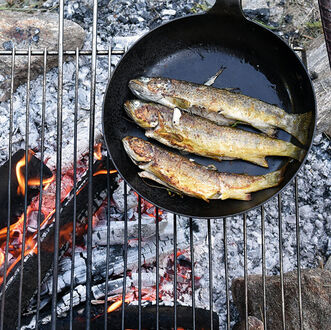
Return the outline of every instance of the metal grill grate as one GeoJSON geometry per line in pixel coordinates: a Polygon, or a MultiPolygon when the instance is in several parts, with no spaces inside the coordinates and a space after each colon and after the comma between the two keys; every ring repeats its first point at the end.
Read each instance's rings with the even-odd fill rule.
{"type": "MultiPolygon", "coordinates": [[[[61,178],[62,128],[63,78],[63,55],[74,55],[76,72],[75,88],[74,147],[74,201],[73,228],[76,228],[76,195],[77,183],[76,179],[77,163],[77,130],[79,57],[84,56],[91,57],[90,123],[89,132],[89,174],[87,252],[86,320],[86,329],[90,329],[91,287],[92,279],[91,275],[92,255],[92,199],[93,193],[92,176],[95,118],[96,72],[96,65],[98,56],[108,56],[108,77],[111,77],[111,59],[113,55],[123,55],[126,50],[97,50],[97,0],[94,1],[93,18],[92,50],[71,50],[63,51],[63,14],[64,0],[59,1],[59,42],[57,51],[39,50],[24,50],[0,51],[0,56],[11,56],[12,65],[11,76],[9,144],[8,143],[9,168],[8,197],[12,195],[10,186],[13,141],[13,99],[15,72],[15,56],[28,56],[27,87],[25,151],[27,158],[29,147],[29,123],[30,69],[32,56],[43,56],[43,68],[41,140],[41,159],[45,158],[43,152],[45,135],[46,79],[46,69],[48,58],[53,55],[58,57],[57,139],[56,211],[55,218],[55,235],[59,238],[61,178]]],[[[303,321],[302,308],[300,262],[300,226],[298,202],[298,184],[296,178],[294,182],[295,190],[294,198],[296,217],[296,240],[298,295],[299,307],[298,312],[301,330],[303,321]]],[[[279,194],[278,199],[279,260],[282,319],[283,329],[286,329],[284,289],[282,239],[282,200],[279,194]]],[[[225,282],[226,286],[226,328],[230,330],[230,303],[227,230],[229,226],[229,219],[223,218],[223,225],[225,282]]],[[[266,255],[265,232],[265,213],[262,205],[261,213],[262,275],[261,279],[263,288],[263,309],[262,313],[266,330],[268,316],[266,308],[266,255]]],[[[213,222],[208,218],[207,225],[209,282],[210,329],[213,329],[213,287],[212,228],[213,222]]],[[[142,256],[141,215],[141,197],[138,201],[138,287],[139,330],[142,328],[142,311],[141,260],[142,256]]],[[[54,255],[52,308],[52,329],[56,329],[56,313],[57,293],[59,246],[59,240],[55,238],[54,255]]],[[[247,215],[243,214],[243,221],[244,271],[245,293],[245,326],[248,330],[248,301],[247,282],[248,278],[247,255],[247,215]]],[[[156,284],[156,328],[159,329],[159,234],[158,209],[156,209],[156,284]]],[[[41,198],[38,216],[38,264],[37,275],[38,279],[36,324],[38,328],[41,287],[41,272],[40,247],[41,198]]],[[[21,325],[22,315],[22,287],[24,272],[24,250],[22,250],[20,269],[19,303],[17,311],[18,329],[21,325]]],[[[124,248],[124,275],[127,268],[127,226],[128,222],[127,213],[127,187],[125,183],[124,190],[125,227],[124,248]]],[[[177,263],[174,257],[174,305],[173,309],[174,319],[173,328],[177,330],[177,263]]],[[[70,316],[70,329],[73,329],[73,297],[75,260],[73,251],[71,275],[70,316]]],[[[194,278],[194,257],[193,220],[190,218],[189,225],[191,262],[192,260],[192,278],[194,278]]],[[[107,265],[106,279],[108,277],[109,262],[110,202],[110,194],[108,194],[107,251],[106,259],[107,265]]],[[[0,328],[4,329],[4,316],[6,312],[6,300],[4,294],[7,279],[5,275],[3,285],[3,298],[1,302],[1,318],[0,328]]],[[[122,323],[121,328],[125,330],[125,311],[126,277],[124,276],[122,296],[122,323]]],[[[195,329],[195,284],[192,280],[192,328],[195,329]]],[[[174,255],[177,256],[177,217],[173,214],[174,255]]],[[[5,264],[4,275],[8,268],[8,260],[9,230],[6,237],[5,264]]],[[[23,240],[25,246],[25,237],[27,214],[27,198],[25,198],[23,240]]],[[[104,328],[107,328],[107,306],[108,288],[106,284],[105,301],[105,317],[104,328]]],[[[306,65],[306,55],[304,49],[296,49],[301,54],[306,65]]],[[[10,227],[10,198],[9,198],[7,227],[10,227]]],[[[27,183],[28,166],[26,166],[25,173],[26,191],[27,183]]],[[[110,179],[107,175],[107,187],[110,192],[110,179]]],[[[73,235],[73,250],[75,247],[75,235],[73,235]]],[[[107,159],[107,169],[111,164],[107,159]]],[[[40,194],[42,194],[42,185],[40,185],[40,194]]]]}

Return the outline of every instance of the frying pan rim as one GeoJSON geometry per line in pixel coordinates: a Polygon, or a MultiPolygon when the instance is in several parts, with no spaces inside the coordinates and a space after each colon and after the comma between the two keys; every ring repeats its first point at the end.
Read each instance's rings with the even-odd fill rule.
{"type": "Polygon", "coordinates": [[[221,14],[208,11],[204,13],[188,15],[174,19],[158,26],[144,34],[134,42],[132,46],[123,55],[115,67],[108,81],[103,100],[102,109],[102,126],[104,137],[104,141],[106,145],[108,153],[116,169],[126,184],[137,193],[140,197],[149,202],[158,208],[177,215],[199,219],[221,219],[221,218],[237,216],[254,210],[262,206],[281,193],[296,177],[298,173],[302,168],[312,147],[316,129],[316,123],[317,119],[316,112],[316,97],[312,82],[307,69],[297,54],[282,38],[272,31],[266,28],[261,24],[249,19],[242,13],[242,17],[237,16],[238,20],[243,19],[248,24],[252,24],[272,35],[273,37],[277,37],[286,48],[290,52],[295,56],[300,65],[304,70],[305,74],[305,78],[307,78],[312,92],[313,102],[313,107],[311,111],[313,115],[312,121],[309,129],[313,128],[311,139],[305,155],[299,166],[295,171],[286,184],[275,193],[265,200],[246,210],[232,213],[227,215],[213,216],[206,216],[187,214],[176,212],[167,208],[158,206],[160,205],[143,196],[125,179],[113,158],[107,142],[105,126],[105,113],[107,94],[113,77],[119,66],[126,56],[130,56],[130,52],[146,37],[152,33],[173,23],[180,20],[191,19],[195,17],[210,15],[222,16],[221,14]]]}

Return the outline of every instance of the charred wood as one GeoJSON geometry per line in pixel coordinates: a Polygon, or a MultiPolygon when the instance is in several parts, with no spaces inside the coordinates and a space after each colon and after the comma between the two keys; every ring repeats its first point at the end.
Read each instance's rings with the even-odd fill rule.
{"type": "MultiPolygon", "coordinates": [[[[192,308],[189,306],[177,306],[177,324],[178,328],[191,329],[193,325],[192,314],[192,308]]],[[[161,306],[159,308],[159,329],[169,329],[173,328],[174,320],[174,308],[169,306],[161,306]]],[[[150,305],[142,307],[142,329],[156,329],[156,306],[150,305]]],[[[129,305],[125,307],[125,328],[130,329],[138,329],[139,326],[138,321],[139,317],[138,306],[134,305],[129,305]]],[[[210,312],[211,311],[199,308],[195,308],[195,329],[210,329],[210,312]]],[[[100,329],[104,327],[104,311],[102,306],[92,306],[91,325],[91,329],[100,329]]],[[[121,310],[118,310],[111,313],[106,314],[107,320],[107,329],[121,329],[121,310]]],[[[75,330],[86,329],[86,321],[84,317],[84,311],[78,308],[74,309],[74,318],[73,322],[75,330]]],[[[69,316],[57,319],[57,329],[68,329],[69,321],[69,316]]],[[[219,322],[217,313],[213,312],[213,329],[219,329],[219,322]]],[[[45,330],[51,329],[51,325],[49,324],[40,325],[40,329],[45,330]]]]}
{"type": "MultiPolygon", "coordinates": [[[[16,308],[19,295],[19,285],[21,269],[18,262],[7,276],[7,281],[5,291],[6,306],[12,306],[12,308],[7,308],[4,320],[4,327],[7,329],[15,328],[18,313],[16,308]]],[[[23,311],[26,307],[37,288],[38,283],[36,270],[38,266],[37,254],[30,253],[25,256],[24,261],[23,286],[22,291],[22,305],[23,311]]],[[[41,273],[43,278],[52,267],[55,223],[55,217],[54,216],[49,219],[47,226],[41,230],[41,244],[40,248],[41,258],[41,273]]],[[[77,185],[77,190],[79,193],[76,200],[77,204],[77,223],[83,226],[86,221],[88,188],[88,172],[77,185]]],[[[61,204],[60,217],[60,230],[65,229],[64,233],[72,233],[73,206],[74,202],[74,192],[72,191],[61,204]]],[[[94,197],[93,212],[97,210],[106,196],[106,181],[103,174],[93,177],[93,189],[94,197]]],[[[68,247],[68,235],[60,235],[59,240],[59,244],[61,251],[60,256],[68,247]]],[[[97,161],[94,165],[94,172],[105,168],[105,160],[97,161]]],[[[111,177],[111,193],[116,187],[113,174],[111,177]]],[[[2,288],[0,288],[0,299],[3,299],[2,294],[2,288]]]]}
{"type": "MultiPolygon", "coordinates": [[[[12,156],[11,175],[10,181],[11,189],[11,195],[10,199],[11,203],[10,216],[10,223],[12,224],[16,222],[19,216],[21,216],[24,211],[24,195],[18,193],[18,182],[16,174],[16,165],[25,155],[25,150],[21,149],[12,156]]],[[[7,226],[8,208],[8,189],[9,161],[8,161],[0,167],[0,180],[1,184],[0,187],[0,229],[7,226]]],[[[41,161],[33,155],[31,153],[31,157],[28,163],[28,180],[32,178],[40,180],[40,173],[41,161]]],[[[29,204],[34,196],[38,195],[39,191],[39,186],[34,187],[29,187],[27,192],[28,204],[29,204]]],[[[52,172],[43,162],[42,166],[43,170],[43,179],[48,179],[52,177],[52,172]]],[[[21,173],[25,175],[25,165],[21,169],[21,173]]]]}

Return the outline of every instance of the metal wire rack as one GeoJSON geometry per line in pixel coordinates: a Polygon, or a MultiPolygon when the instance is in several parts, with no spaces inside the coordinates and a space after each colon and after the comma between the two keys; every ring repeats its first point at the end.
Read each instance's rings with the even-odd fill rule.
{"type": "MultiPolygon", "coordinates": [[[[28,158],[29,144],[29,125],[31,58],[35,56],[43,56],[42,114],[41,149],[41,160],[44,156],[43,151],[45,138],[46,76],[47,61],[50,56],[56,56],[58,60],[57,123],[57,162],[55,216],[55,237],[59,238],[62,149],[63,64],[64,56],[69,54],[75,58],[76,77],[75,82],[74,156],[74,179],[76,177],[77,149],[77,130],[79,57],[84,56],[91,57],[90,123],[89,130],[89,171],[87,249],[86,312],[86,329],[91,329],[91,315],[92,251],[92,198],[93,194],[92,175],[95,121],[96,70],[97,58],[102,55],[108,57],[108,77],[111,77],[111,60],[113,55],[123,55],[126,50],[97,50],[97,28],[98,2],[94,0],[93,11],[92,50],[63,50],[64,0],[59,0],[59,15],[58,50],[24,50],[0,51],[0,56],[11,56],[11,82],[8,145],[9,167],[8,196],[11,197],[11,172],[13,141],[13,100],[15,73],[15,57],[20,56],[27,56],[28,60],[27,79],[27,87],[25,149],[25,154],[28,158]]],[[[294,181],[295,191],[294,197],[296,220],[296,241],[298,297],[300,330],[303,326],[300,261],[300,225],[298,201],[298,183],[296,177],[294,181]]],[[[286,330],[284,287],[282,239],[282,199],[279,193],[278,199],[279,260],[282,319],[282,328],[286,330]]],[[[263,297],[263,318],[266,330],[267,326],[266,278],[265,211],[262,205],[261,210],[262,277],[263,297]]],[[[227,310],[226,327],[230,329],[231,316],[230,311],[228,248],[227,231],[229,227],[229,219],[225,218],[218,221],[223,221],[224,247],[224,261],[226,292],[226,306],[227,310]]],[[[213,329],[213,292],[212,221],[207,218],[209,286],[210,329],[213,329]]],[[[138,286],[139,330],[142,328],[141,243],[141,197],[138,201],[138,255],[138,286]]],[[[58,278],[59,240],[55,239],[54,250],[53,275],[52,316],[51,322],[52,329],[56,329],[56,320],[57,286],[58,278]]],[[[248,278],[247,255],[247,214],[243,214],[243,221],[244,271],[245,295],[245,328],[248,329],[248,278]]],[[[156,209],[155,217],[156,221],[156,316],[155,328],[159,329],[159,233],[158,210],[156,209]]],[[[22,287],[24,271],[24,249],[22,249],[22,256],[20,266],[20,275],[19,300],[17,311],[17,329],[22,326],[22,287]]],[[[125,233],[124,242],[124,275],[127,269],[127,222],[127,187],[125,183],[124,190],[125,233]]],[[[174,303],[173,307],[174,321],[172,327],[177,330],[177,263],[174,257],[174,303]]],[[[38,247],[38,265],[37,274],[38,278],[36,326],[38,329],[41,286],[40,250],[38,247]]],[[[71,273],[70,318],[69,328],[73,330],[73,297],[75,261],[73,257],[71,273]]],[[[194,277],[194,257],[193,220],[189,219],[190,245],[192,279],[194,277]]],[[[125,313],[126,277],[124,276],[122,295],[122,321],[121,328],[125,329],[125,313]]],[[[4,294],[1,301],[0,324],[0,329],[5,329],[3,320],[6,312],[6,298],[4,294]]],[[[173,253],[177,256],[177,218],[174,213],[173,218],[174,246],[173,253]]],[[[192,280],[192,329],[195,329],[195,286],[192,280]]],[[[6,243],[4,274],[8,272],[8,253],[9,231],[7,231],[6,243]]],[[[23,239],[23,246],[25,246],[25,238],[28,201],[25,197],[23,239]]],[[[108,288],[106,284],[104,329],[107,329],[107,306],[108,288]]],[[[109,216],[110,194],[108,194],[108,205],[107,248],[110,244],[109,239],[110,223],[109,216]]],[[[40,247],[40,227],[41,215],[39,206],[38,223],[38,236],[37,243],[40,247]]],[[[8,197],[8,211],[7,227],[10,227],[10,217],[11,201],[8,197]]],[[[305,49],[295,48],[301,55],[306,65],[305,49]]],[[[109,252],[109,247],[106,254],[107,267],[106,279],[108,278],[109,252]]],[[[27,190],[28,165],[25,169],[25,189],[27,190]]],[[[76,228],[76,211],[73,215],[73,228],[76,228]]],[[[107,187],[109,192],[110,180],[107,176],[107,187]]],[[[6,277],[4,275],[3,292],[6,285],[6,277]]],[[[73,247],[75,246],[75,235],[73,234],[73,247]]],[[[76,178],[73,187],[77,188],[76,178]]],[[[40,185],[40,194],[42,194],[42,185],[40,185]]],[[[110,163],[108,159],[107,164],[108,169],[110,163]]]]}

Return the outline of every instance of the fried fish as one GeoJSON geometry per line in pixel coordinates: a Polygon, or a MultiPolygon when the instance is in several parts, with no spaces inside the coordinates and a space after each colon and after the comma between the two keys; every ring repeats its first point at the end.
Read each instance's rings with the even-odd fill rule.
{"type": "Polygon", "coordinates": [[[226,159],[242,159],[267,168],[268,166],[265,156],[287,156],[301,161],[305,155],[305,151],[289,142],[268,137],[262,134],[258,134],[235,128],[216,125],[210,121],[200,117],[183,112],[176,108],[172,109],[158,104],[145,102],[138,100],[125,101],[124,107],[128,115],[140,126],[146,130],[146,136],[154,139],[168,146],[199,155],[219,160],[226,159]]]}
{"type": "Polygon", "coordinates": [[[278,107],[248,96],[241,94],[232,92],[226,89],[220,89],[209,86],[196,84],[189,82],[165,78],[154,78],[140,77],[129,82],[129,87],[134,94],[140,98],[148,101],[152,101],[172,108],[176,107],[202,117],[210,120],[220,125],[225,125],[229,126],[236,122],[244,123],[250,125],[271,136],[275,134],[275,128],[280,128],[297,138],[301,143],[305,144],[307,140],[312,114],[311,112],[303,114],[290,114],[278,107]]]}
{"type": "Polygon", "coordinates": [[[181,156],[154,145],[140,138],[127,136],[122,141],[126,152],[133,162],[143,171],[139,173],[140,177],[150,179],[159,183],[167,187],[172,190],[183,193],[189,196],[196,197],[207,201],[211,199],[219,199],[223,200],[229,198],[241,200],[251,200],[251,195],[249,193],[276,186],[283,180],[283,169],[259,176],[251,176],[243,174],[238,174],[222,173],[212,170],[206,168],[181,156]]]}

